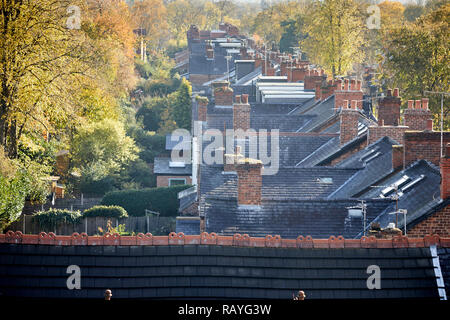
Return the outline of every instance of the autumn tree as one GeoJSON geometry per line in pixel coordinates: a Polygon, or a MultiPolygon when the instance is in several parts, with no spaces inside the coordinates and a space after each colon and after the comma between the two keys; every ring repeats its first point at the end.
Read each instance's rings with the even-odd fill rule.
{"type": "Polygon", "coordinates": [[[143,0],[139,1],[135,1],[131,8],[134,25],[135,28],[142,28],[146,30],[144,38],[147,43],[151,48],[160,49],[167,36],[168,31],[167,16],[166,8],[162,0],[143,0]]]}
{"type": "MultiPolygon", "coordinates": [[[[405,98],[418,98],[426,91],[450,92],[450,87],[449,83],[450,77],[450,32],[450,3],[417,19],[414,23],[404,25],[390,31],[383,45],[384,52],[380,70],[386,85],[391,87],[395,86],[401,88],[405,98]]],[[[440,103],[438,98],[430,97],[430,108],[437,116],[440,112],[440,103]]],[[[445,107],[445,116],[448,127],[448,116],[450,112],[450,108],[445,107]]]]}
{"type": "Polygon", "coordinates": [[[359,12],[357,4],[352,0],[325,0],[321,2],[317,1],[313,3],[305,16],[305,31],[308,35],[306,39],[301,42],[301,49],[307,53],[311,61],[320,65],[333,76],[342,75],[351,69],[354,63],[361,61],[362,55],[360,47],[362,43],[362,37],[364,29],[362,17],[359,12]]]}

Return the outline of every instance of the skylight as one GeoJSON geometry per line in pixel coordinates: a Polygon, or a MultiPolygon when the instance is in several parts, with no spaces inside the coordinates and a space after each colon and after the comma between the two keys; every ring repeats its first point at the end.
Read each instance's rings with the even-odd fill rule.
{"type": "Polygon", "coordinates": [[[406,175],[405,175],[400,179],[398,180],[390,186],[386,188],[381,191],[381,197],[385,197],[389,195],[395,191],[395,188],[399,189],[412,179],[406,175]]]}
{"type": "Polygon", "coordinates": [[[406,185],[400,190],[403,192],[405,192],[412,188],[414,186],[421,181],[425,179],[425,175],[422,174],[417,178],[412,181],[406,185]]]}
{"type": "Polygon", "coordinates": [[[333,178],[329,177],[321,177],[317,179],[317,182],[327,184],[332,184],[333,182],[333,178]]]}
{"type": "Polygon", "coordinates": [[[183,168],[185,167],[185,163],[184,162],[180,162],[170,161],[169,163],[169,167],[172,168],[183,168]]]}

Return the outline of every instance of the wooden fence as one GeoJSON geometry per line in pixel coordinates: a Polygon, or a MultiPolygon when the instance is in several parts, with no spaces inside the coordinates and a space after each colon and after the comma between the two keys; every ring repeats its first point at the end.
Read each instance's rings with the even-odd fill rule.
{"type": "Polygon", "coordinates": [[[70,235],[75,232],[81,233],[84,232],[90,235],[101,234],[98,228],[102,228],[106,233],[107,229],[107,223],[109,219],[114,228],[120,224],[125,224],[125,232],[144,233],[150,232],[155,235],[166,235],[175,230],[176,226],[176,217],[155,217],[151,216],[137,217],[130,217],[122,219],[99,217],[91,217],[82,219],[80,223],[76,224],[61,224],[51,230],[47,228],[41,228],[37,222],[33,220],[33,216],[29,215],[22,215],[19,219],[6,228],[5,232],[9,230],[16,231],[20,231],[25,234],[38,234],[43,231],[46,232],[52,232],[58,235],[70,235]]]}

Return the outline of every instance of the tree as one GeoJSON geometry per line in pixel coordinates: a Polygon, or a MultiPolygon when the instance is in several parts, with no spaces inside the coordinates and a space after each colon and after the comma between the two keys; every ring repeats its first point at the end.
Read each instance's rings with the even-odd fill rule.
{"type": "Polygon", "coordinates": [[[172,35],[176,40],[177,47],[180,47],[180,42],[186,38],[186,33],[191,25],[198,24],[203,12],[203,7],[197,3],[191,0],[177,0],[168,4],[167,9],[167,20],[169,24],[169,29],[172,35]]]}
{"type": "Polygon", "coordinates": [[[172,106],[173,118],[178,128],[182,128],[187,130],[191,130],[191,119],[192,109],[191,100],[192,88],[190,84],[187,80],[183,78],[181,82],[180,86],[176,92],[172,94],[175,97],[172,101],[172,106]]]}
{"type": "Polygon", "coordinates": [[[143,0],[134,2],[131,9],[135,28],[142,28],[146,30],[146,35],[143,37],[152,48],[160,48],[167,35],[168,27],[166,20],[167,12],[162,0],[143,0]]]}
{"type": "Polygon", "coordinates": [[[126,136],[122,122],[106,119],[99,122],[90,124],[79,129],[74,138],[72,149],[72,155],[73,165],[77,168],[81,168],[100,163],[106,168],[106,172],[116,172],[129,162],[136,159],[138,150],[132,138],[126,136]]]}
{"type": "Polygon", "coordinates": [[[305,32],[308,36],[305,40],[301,41],[301,47],[308,55],[312,62],[320,65],[333,76],[342,75],[351,69],[354,63],[361,61],[362,57],[362,52],[360,47],[362,43],[364,28],[362,18],[357,5],[353,0],[326,0],[319,2],[314,2],[310,8],[308,13],[305,17],[305,32]]]}
{"type": "Polygon", "coordinates": [[[133,85],[134,72],[130,58],[132,58],[134,37],[128,22],[127,6],[122,2],[93,0],[88,2],[81,0],[13,0],[0,2],[0,71],[0,146],[6,150],[10,158],[16,158],[18,154],[18,145],[25,132],[48,135],[62,135],[93,114],[94,120],[104,116],[101,111],[90,113],[90,109],[107,108],[109,114],[118,113],[116,99],[123,97],[129,87],[133,85]]]}
{"type": "MultiPolygon", "coordinates": [[[[450,91],[449,81],[450,77],[450,35],[448,31],[450,27],[450,3],[417,19],[414,23],[404,25],[394,29],[388,34],[384,44],[383,59],[380,70],[386,85],[400,87],[406,98],[420,97],[425,90],[446,92],[450,91]]],[[[440,114],[440,107],[439,98],[430,98],[430,109],[436,114],[440,114]]],[[[447,126],[450,108],[446,107],[445,115],[447,126]]]]}

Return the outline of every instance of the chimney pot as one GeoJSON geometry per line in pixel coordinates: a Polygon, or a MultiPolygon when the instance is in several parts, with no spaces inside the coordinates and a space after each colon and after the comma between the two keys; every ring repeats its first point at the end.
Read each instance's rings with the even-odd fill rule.
{"type": "Polygon", "coordinates": [[[351,91],[355,91],[356,89],[356,81],[355,79],[351,79],[350,82],[350,89],[351,91]]]}
{"type": "Polygon", "coordinates": [[[393,95],[394,97],[398,97],[399,95],[399,88],[394,88],[393,95]]]}
{"type": "Polygon", "coordinates": [[[357,100],[352,100],[351,103],[351,109],[352,109],[356,110],[357,108],[357,100]]]}
{"type": "Polygon", "coordinates": [[[427,110],[430,108],[428,106],[429,100],[428,98],[422,98],[422,109],[427,110]]]}
{"type": "Polygon", "coordinates": [[[342,107],[343,109],[347,109],[348,107],[349,101],[347,100],[343,100],[343,104],[342,107]]]}
{"type": "Polygon", "coordinates": [[[428,119],[426,122],[426,130],[429,131],[433,131],[433,121],[432,119],[428,119]]]}
{"type": "Polygon", "coordinates": [[[387,95],[388,97],[392,96],[392,89],[388,89],[387,91],[387,95]]]}
{"type": "Polygon", "coordinates": [[[421,109],[421,100],[415,100],[415,109],[421,109]]]}
{"type": "Polygon", "coordinates": [[[241,102],[241,95],[236,95],[235,98],[235,102],[236,104],[240,104],[241,102]]]}
{"type": "Polygon", "coordinates": [[[241,102],[244,104],[248,104],[248,94],[242,94],[241,97],[241,102]]]}
{"type": "Polygon", "coordinates": [[[362,85],[362,81],[361,80],[357,80],[357,86],[356,90],[359,91],[361,90],[362,85]]]}
{"type": "Polygon", "coordinates": [[[414,107],[414,100],[408,100],[408,109],[413,109],[414,107]]]}
{"type": "Polygon", "coordinates": [[[349,81],[350,80],[346,79],[344,81],[344,89],[342,90],[347,91],[349,90],[349,81]]]}

